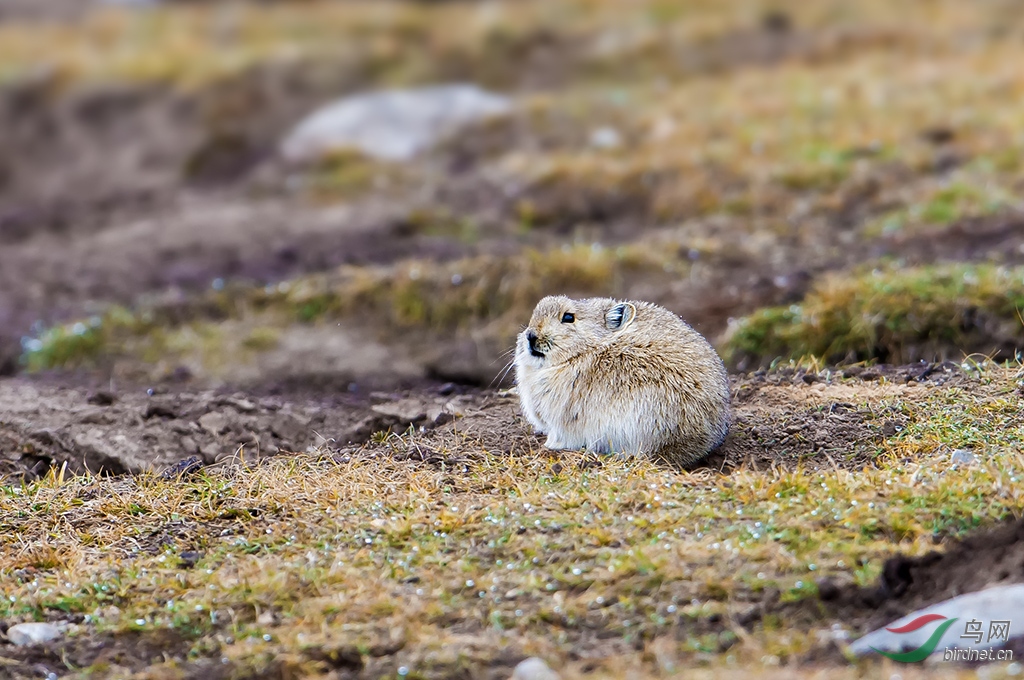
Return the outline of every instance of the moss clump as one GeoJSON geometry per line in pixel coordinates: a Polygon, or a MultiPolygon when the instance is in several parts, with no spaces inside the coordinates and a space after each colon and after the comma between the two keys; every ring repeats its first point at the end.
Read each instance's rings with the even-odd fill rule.
{"type": "Polygon", "coordinates": [[[103,331],[97,327],[79,322],[69,326],[56,326],[45,331],[39,338],[26,340],[24,344],[25,349],[24,362],[29,371],[33,371],[79,363],[92,358],[99,354],[103,345],[103,331]]]}
{"type": "Polygon", "coordinates": [[[244,347],[257,351],[266,351],[277,347],[280,339],[280,330],[272,328],[256,328],[251,330],[242,342],[244,347]]]}
{"type": "Polygon", "coordinates": [[[375,184],[387,184],[390,180],[389,175],[400,175],[399,171],[365,156],[354,150],[343,149],[332,152],[318,162],[309,174],[307,189],[313,198],[328,201],[352,198],[373,188],[375,184]]]}
{"type": "Polygon", "coordinates": [[[874,270],[854,277],[828,276],[815,286],[800,305],[764,309],[738,321],[728,336],[726,352],[734,363],[747,363],[812,355],[830,362],[876,359],[893,363],[960,356],[976,352],[1011,358],[1024,337],[1021,312],[1024,308],[1024,268],[958,264],[905,269],[874,270]]]}
{"type": "Polygon", "coordinates": [[[136,316],[121,307],[114,307],[101,316],[95,316],[86,321],[81,321],[49,328],[35,338],[28,338],[23,341],[22,363],[30,372],[56,368],[69,368],[92,364],[106,353],[113,338],[127,333],[134,334],[144,333],[150,322],[149,315],[136,316]]]}

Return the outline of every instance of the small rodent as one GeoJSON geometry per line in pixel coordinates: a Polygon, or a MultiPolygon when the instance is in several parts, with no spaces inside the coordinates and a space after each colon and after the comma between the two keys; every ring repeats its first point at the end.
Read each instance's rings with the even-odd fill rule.
{"type": "Polygon", "coordinates": [[[681,467],[704,458],[724,441],[730,425],[730,391],[725,364],[705,338],[669,310],[648,302],[593,298],[577,300],[562,296],[548,296],[538,301],[528,327],[518,335],[514,363],[522,412],[539,433],[547,434],[546,447],[553,449],[586,449],[596,452],[651,456],[681,467]]]}

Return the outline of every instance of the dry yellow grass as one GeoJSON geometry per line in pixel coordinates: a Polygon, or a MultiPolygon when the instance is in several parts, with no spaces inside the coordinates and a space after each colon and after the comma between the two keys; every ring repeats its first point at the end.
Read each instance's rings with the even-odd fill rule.
{"type": "Polygon", "coordinates": [[[896,38],[879,41],[883,49],[899,42],[952,43],[961,35],[1012,34],[1019,26],[1011,5],[996,5],[981,12],[957,2],[905,2],[896,7],[879,0],[854,4],[835,1],[808,5],[791,0],[780,2],[691,2],[684,5],[662,0],[647,0],[626,4],[608,0],[530,0],[474,6],[359,0],[342,3],[326,2],[281,3],[268,6],[220,3],[193,7],[150,8],[144,11],[106,11],[90,14],[80,23],[23,25],[13,22],[0,27],[0,74],[15,76],[42,65],[54,68],[74,79],[170,80],[187,84],[207,81],[267,60],[364,54],[382,66],[398,64],[412,76],[416,73],[413,57],[484,53],[487,42],[512,40],[545,31],[560,39],[593,39],[596,58],[603,51],[622,59],[642,60],[651,53],[662,58],[664,41],[701,43],[742,27],[755,26],[767,12],[789,13],[799,26],[813,30],[836,27],[853,32],[875,29],[896,38]]]}
{"type": "MultiPolygon", "coordinates": [[[[208,658],[254,672],[311,673],[331,665],[327,657],[363,660],[369,673],[440,678],[508,662],[508,656],[539,654],[574,677],[588,667],[609,678],[630,667],[630,677],[667,677],[693,667],[750,673],[793,663],[818,642],[835,621],[793,624],[783,608],[744,624],[742,615],[774,589],[785,603],[814,597],[821,575],[866,584],[876,578],[882,558],[896,550],[916,554],[933,549],[932,534],[956,534],[1020,512],[1024,459],[1017,420],[1020,369],[988,365],[972,380],[900,399],[898,390],[866,389],[865,408],[894,409],[908,418],[906,429],[879,449],[877,464],[854,470],[822,460],[764,470],[676,472],[644,462],[608,461],[591,468],[580,453],[553,457],[514,435],[510,453],[494,452],[471,432],[392,436],[352,451],[277,457],[249,467],[242,461],[175,482],[149,476],[115,479],[66,477],[57,472],[28,486],[3,487],[0,497],[0,574],[5,582],[0,614],[6,622],[84,615],[71,632],[71,641],[102,635],[175,636],[172,657],[150,669],[167,671],[208,658]],[[947,453],[954,448],[973,448],[977,464],[950,469],[947,453]],[[415,448],[428,462],[401,460],[415,448]]],[[[849,675],[882,673],[895,668],[873,662],[849,675]]],[[[857,394],[857,386],[836,383],[837,394],[857,394]]]]}
{"type": "Polygon", "coordinates": [[[655,276],[667,281],[684,274],[690,263],[674,260],[673,250],[638,244],[619,248],[576,246],[547,250],[527,250],[513,256],[465,258],[445,263],[414,259],[387,266],[345,266],[326,274],[316,274],[261,288],[235,288],[198,295],[186,305],[173,304],[170,311],[143,305],[133,313],[117,307],[87,323],[78,322],[50,329],[38,341],[27,346],[25,360],[30,371],[56,367],[73,368],[126,357],[139,360],[157,375],[166,374],[183,362],[200,375],[224,376],[240,365],[258,361],[261,353],[275,349],[275,330],[301,323],[334,322],[363,315],[363,328],[398,343],[402,333],[412,329],[448,338],[468,332],[491,351],[501,352],[513,345],[515,334],[540,297],[550,290],[588,294],[622,294],[625,279],[655,276]],[[253,342],[253,333],[264,339],[253,342]],[[211,311],[218,321],[209,320],[211,311]]]}

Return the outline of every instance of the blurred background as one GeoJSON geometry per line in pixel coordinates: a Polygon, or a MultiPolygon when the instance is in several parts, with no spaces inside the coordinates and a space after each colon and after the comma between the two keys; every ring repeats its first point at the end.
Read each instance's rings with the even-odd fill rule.
{"type": "Polygon", "coordinates": [[[1011,359],[1021,343],[1024,302],[1024,164],[1024,3],[1013,0],[944,1],[548,0],[412,1],[0,0],[0,370],[67,382],[230,386],[261,391],[361,391],[440,382],[498,385],[508,350],[539,296],[554,293],[642,298],[670,307],[711,339],[735,371],[811,356],[828,363],[960,360],[970,352],[1011,359]]]}

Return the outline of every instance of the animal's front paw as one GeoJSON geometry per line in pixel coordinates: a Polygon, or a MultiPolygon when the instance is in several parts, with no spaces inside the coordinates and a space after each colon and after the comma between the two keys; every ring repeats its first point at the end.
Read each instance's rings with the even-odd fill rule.
{"type": "Polygon", "coordinates": [[[564,450],[569,448],[566,444],[557,439],[556,437],[548,436],[545,442],[545,447],[551,450],[564,450]]]}

